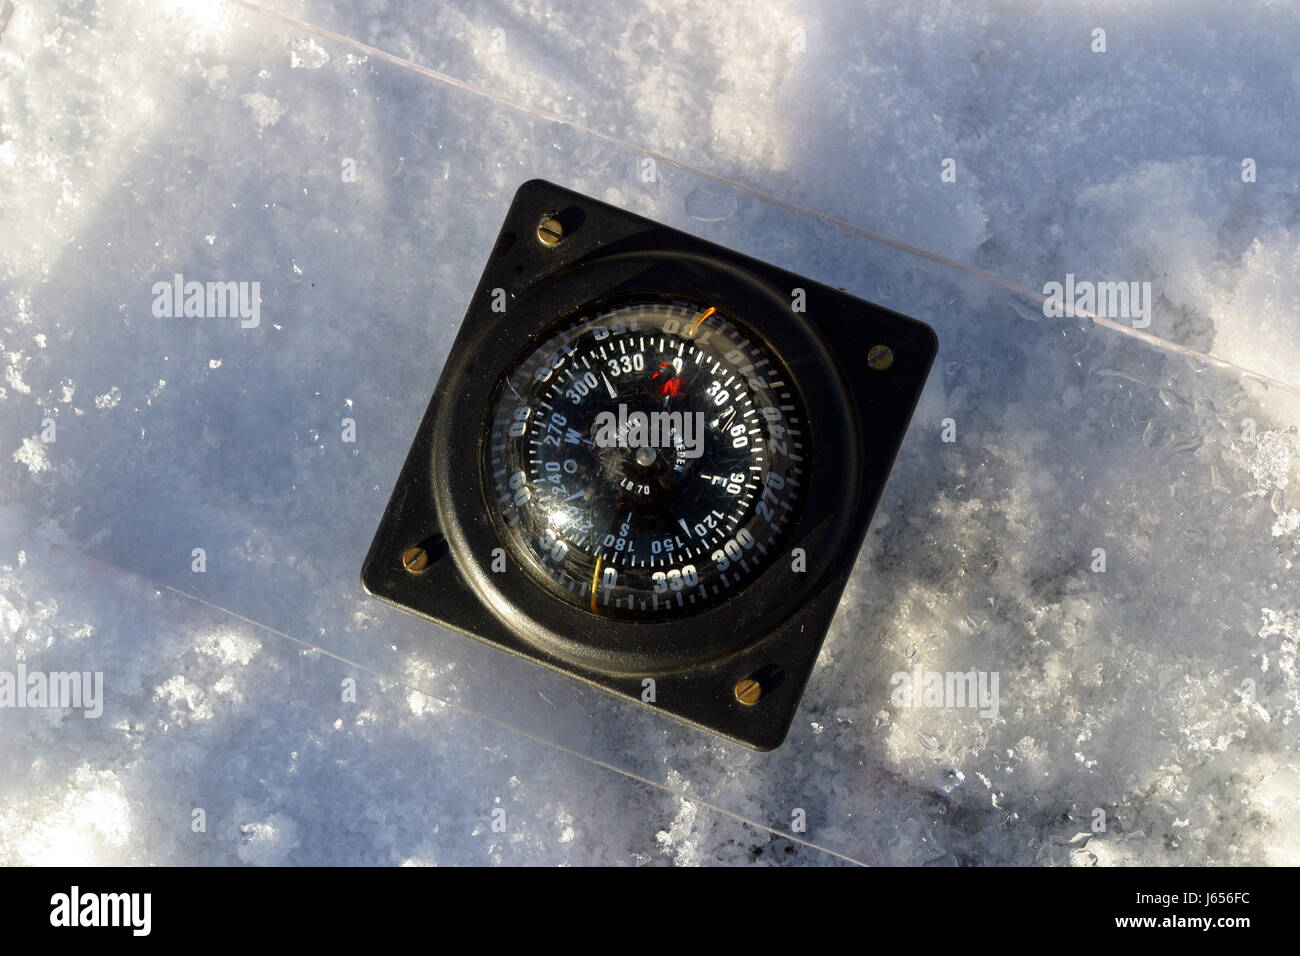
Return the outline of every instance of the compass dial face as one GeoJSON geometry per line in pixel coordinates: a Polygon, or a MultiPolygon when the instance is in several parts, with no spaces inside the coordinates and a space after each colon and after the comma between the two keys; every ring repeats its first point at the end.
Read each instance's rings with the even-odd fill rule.
{"type": "Polygon", "coordinates": [[[557,598],[597,615],[648,618],[697,613],[737,594],[770,563],[791,558],[780,549],[800,504],[807,471],[809,442],[804,407],[788,369],[770,348],[716,309],[666,299],[638,301],[584,315],[568,323],[520,358],[499,388],[488,421],[482,465],[489,512],[512,562],[557,598]]]}

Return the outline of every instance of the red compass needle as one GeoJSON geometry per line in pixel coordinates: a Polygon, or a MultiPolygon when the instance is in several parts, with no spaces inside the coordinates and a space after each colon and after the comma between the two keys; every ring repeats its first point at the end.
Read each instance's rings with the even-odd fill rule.
{"type": "MultiPolygon", "coordinates": [[[[679,395],[683,386],[683,382],[681,378],[676,376],[670,376],[663,383],[660,389],[660,394],[667,396],[676,397],[679,395]]],[[[660,363],[659,368],[651,377],[652,381],[657,380],[661,374],[663,374],[662,370],[673,368],[672,363],[660,363]]]]}

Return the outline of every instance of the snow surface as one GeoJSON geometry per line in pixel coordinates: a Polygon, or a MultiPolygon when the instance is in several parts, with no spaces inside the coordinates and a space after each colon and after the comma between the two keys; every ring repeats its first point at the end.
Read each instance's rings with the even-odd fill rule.
{"type": "Polygon", "coordinates": [[[324,28],[316,32],[243,6],[193,0],[114,3],[0,3],[0,630],[0,669],[103,670],[108,700],[99,721],[56,710],[0,710],[0,862],[503,863],[1300,863],[1298,724],[1300,398],[1177,352],[1190,347],[1300,389],[1300,217],[1296,131],[1300,11],[1287,4],[939,4],[592,4],[278,2],[266,6],[324,28]],[[511,194],[532,176],[551,179],[922,318],[939,330],[942,352],[787,745],[756,756],[387,608],[359,593],[358,568],[511,194]],[[1077,319],[1045,319],[1035,300],[799,211],[821,212],[1036,289],[1065,275],[1154,283],[1153,342],[1077,319]],[[261,282],[260,324],[153,316],[153,282],[186,279],[261,282]],[[915,667],[999,674],[999,716],[894,705],[890,678],[915,667]],[[648,184],[639,147],[668,158],[648,184]],[[329,36],[336,32],[412,62],[400,63],[329,36]],[[1089,50],[1094,27],[1107,30],[1107,53],[1089,50]],[[940,181],[943,158],[956,159],[957,182],[940,181]],[[1257,182],[1241,182],[1243,158],[1257,161],[1257,182]],[[342,419],[356,420],[356,444],[341,441],[342,419]]]}

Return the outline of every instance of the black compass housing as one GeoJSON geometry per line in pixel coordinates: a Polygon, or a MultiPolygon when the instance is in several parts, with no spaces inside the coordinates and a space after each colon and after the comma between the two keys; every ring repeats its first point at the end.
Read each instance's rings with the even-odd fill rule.
{"type": "Polygon", "coordinates": [[[772,750],[785,738],[937,350],[936,334],[921,322],[544,181],[533,180],[518,189],[361,571],[368,593],[413,613],[755,749],[772,750]],[[566,324],[624,303],[652,300],[694,303],[729,317],[778,358],[795,382],[807,420],[803,439],[808,451],[797,508],[780,536],[779,549],[740,587],[690,614],[666,617],[602,614],[559,599],[522,568],[528,557],[512,550],[491,510],[484,444],[503,383],[528,353],[566,324]],[[549,220],[560,226],[540,233],[538,225],[549,220]]]}

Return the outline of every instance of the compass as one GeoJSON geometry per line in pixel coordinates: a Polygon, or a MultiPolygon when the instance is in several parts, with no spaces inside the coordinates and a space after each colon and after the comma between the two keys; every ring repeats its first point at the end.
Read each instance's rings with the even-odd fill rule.
{"type": "Polygon", "coordinates": [[[921,323],[546,182],[532,181],[519,188],[363,567],[362,583],[374,596],[528,659],[760,750],[777,746],[786,734],[936,351],[934,332],[921,323]]]}
{"type": "Polygon", "coordinates": [[[800,500],[811,447],[805,437],[806,412],[787,368],[756,336],[714,307],[674,299],[643,296],[587,314],[546,338],[507,376],[497,397],[484,449],[489,509],[501,538],[533,577],[559,599],[598,614],[635,620],[696,613],[737,593],[779,552],[800,500]]]}

